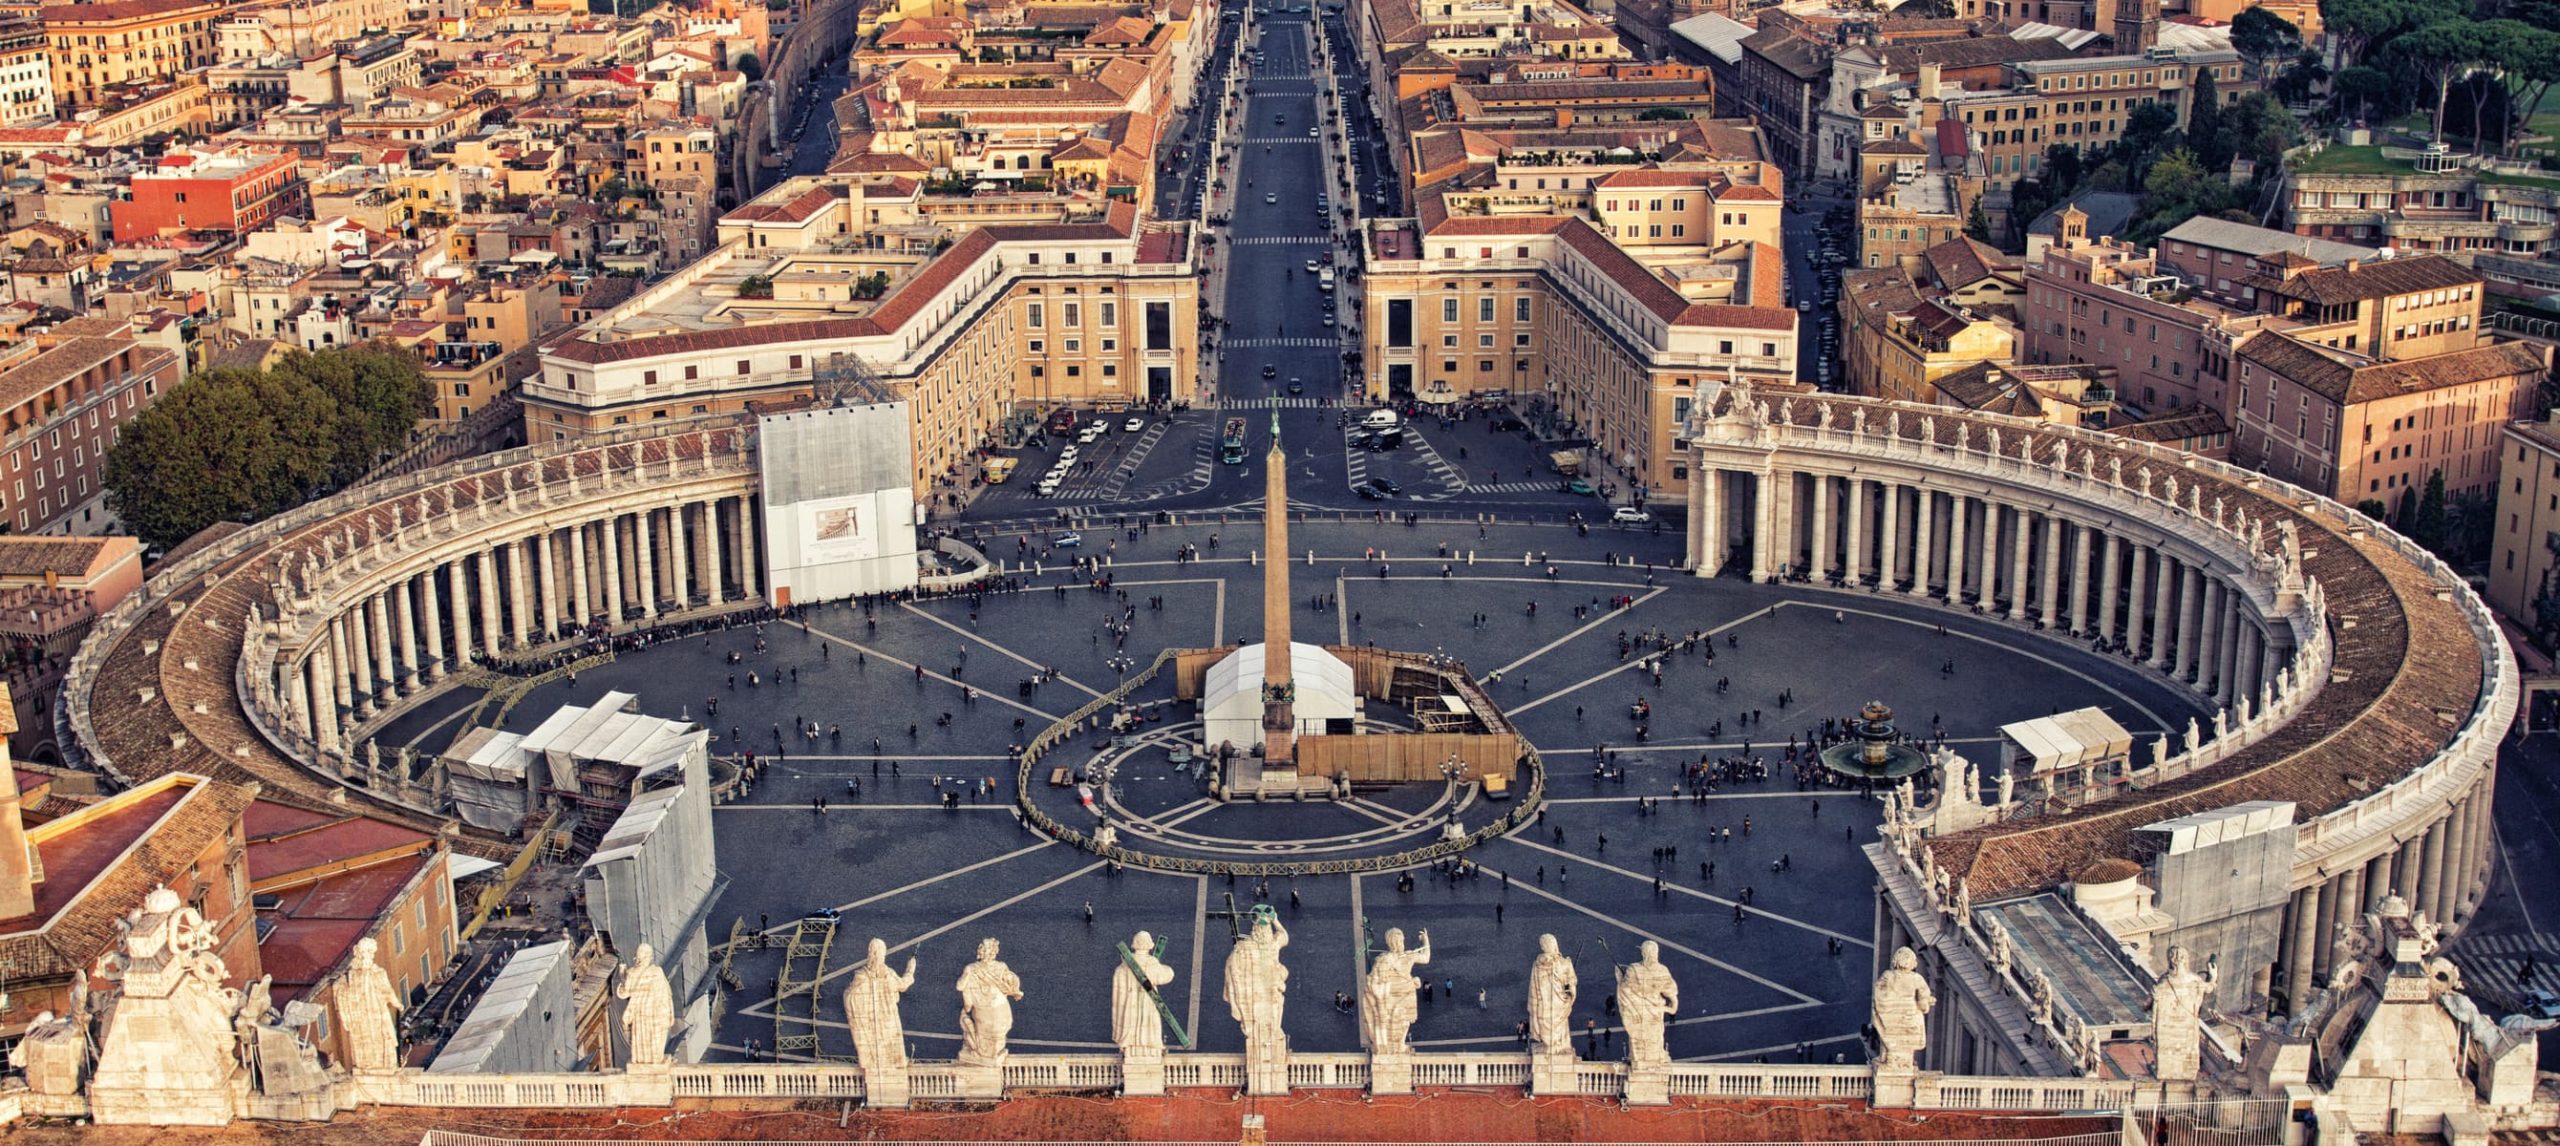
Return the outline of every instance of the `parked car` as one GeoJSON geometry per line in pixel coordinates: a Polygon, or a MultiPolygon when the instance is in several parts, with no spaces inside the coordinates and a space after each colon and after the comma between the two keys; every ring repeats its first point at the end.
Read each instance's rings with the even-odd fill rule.
{"type": "Polygon", "coordinates": [[[1596,492],[1593,486],[1586,481],[1579,478],[1565,480],[1560,485],[1560,491],[1579,496],[1594,496],[1596,492]]]}
{"type": "Polygon", "coordinates": [[[1261,376],[1267,379],[1276,377],[1277,373],[1275,364],[1265,363],[1261,369],[1261,376]]]}
{"type": "Polygon", "coordinates": [[[1133,415],[1126,419],[1122,426],[1123,433],[1135,433],[1143,431],[1146,426],[1146,419],[1141,416],[1133,415]]]}
{"type": "Polygon", "coordinates": [[[1612,513],[1611,520],[1616,523],[1635,524],[1643,524],[1652,521],[1651,515],[1647,511],[1635,506],[1618,506],[1612,513]]]}
{"type": "Polygon", "coordinates": [[[1367,484],[1376,488],[1379,492],[1391,496],[1400,495],[1402,486],[1392,480],[1382,477],[1373,477],[1368,480],[1367,484]]]}
{"type": "Polygon", "coordinates": [[[1303,393],[1304,387],[1301,379],[1293,378],[1287,383],[1286,392],[1291,395],[1298,395],[1303,393]]]}
{"type": "Polygon", "coordinates": [[[1058,534],[1051,539],[1054,547],[1079,547],[1083,540],[1080,533],[1071,531],[1058,534]]]}

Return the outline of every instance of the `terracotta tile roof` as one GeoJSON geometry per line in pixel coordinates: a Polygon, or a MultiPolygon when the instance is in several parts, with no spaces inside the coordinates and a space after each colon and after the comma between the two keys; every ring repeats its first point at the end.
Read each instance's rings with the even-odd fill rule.
{"type": "Polygon", "coordinates": [[[1755,184],[1748,184],[1726,181],[1710,188],[1711,198],[1719,202],[1742,202],[1755,201],[1774,202],[1781,201],[1782,196],[1770,188],[1755,184]]]}
{"type": "Polygon", "coordinates": [[[1916,72],[1923,64],[1935,64],[1950,70],[2028,61],[2066,59],[2076,54],[2054,38],[2022,40],[2006,35],[1992,35],[1971,38],[1909,41],[1886,45],[1881,56],[1888,70],[1899,73],[1916,72]]]}
{"type": "Polygon", "coordinates": [[[0,538],[0,579],[35,580],[50,576],[68,578],[84,576],[115,539],[104,537],[52,538],[19,536],[0,538]]]}
{"type": "Polygon", "coordinates": [[[154,887],[179,880],[206,849],[232,831],[255,792],[242,786],[179,776],[163,786],[140,788],[96,805],[83,816],[54,821],[30,831],[47,876],[37,887],[34,914],[0,922],[0,956],[18,977],[45,978],[83,970],[115,940],[117,919],[154,887]]]}
{"type": "Polygon", "coordinates": [[[2385,398],[2521,375],[2536,375],[2548,367],[2547,353],[2530,344],[2515,342],[2500,343],[2414,359],[2359,365],[2283,332],[2267,331],[2243,343],[2237,352],[2242,359],[2274,372],[2335,403],[2350,405],[2385,398]]]}
{"type": "Polygon", "coordinates": [[[2280,297],[2303,300],[2318,305],[2338,305],[2430,290],[2478,285],[2484,281],[2480,275],[2440,256],[2410,256],[2303,271],[2286,280],[2269,275],[2252,275],[2242,279],[2243,284],[2280,297]]]}
{"type": "MultiPolygon", "coordinates": [[[[2110,857],[2146,861],[2148,844],[2135,831],[2146,824],[2256,799],[2293,800],[2306,820],[2329,813],[2404,776],[2450,744],[2453,733],[2438,712],[2469,713],[2479,698],[2483,675],[2477,648],[2466,639],[2415,640],[2414,633],[2467,634],[2469,626],[2453,602],[2435,597],[2443,585],[2376,537],[2352,538],[2322,518],[2303,515],[2287,502],[2206,475],[2193,474],[2207,485],[2202,498],[2238,505],[2269,524],[2290,520],[2301,533],[2305,575],[2318,580],[2333,615],[2356,623],[2332,628],[2339,678],[2325,685],[2292,720],[2246,748],[2188,775],[2047,816],[1985,826],[1927,841],[1938,866],[1967,881],[1977,900],[2053,887],[2090,864],[2110,857]]],[[[2125,457],[2128,469],[2150,463],[2143,454],[2100,448],[2093,463],[2103,471],[2110,455],[2125,457]]],[[[1936,438],[1951,448],[1961,417],[1937,417],[1936,438]]],[[[1917,439],[1916,419],[1904,418],[1904,435],[1917,439]]],[[[2149,746],[2137,747],[2136,760],[2147,765],[2149,746]]]]}
{"type": "Polygon", "coordinates": [[[1594,186],[1604,189],[1661,187],[1682,188],[1703,188],[1708,185],[1710,173],[1668,171],[1651,167],[1621,169],[1601,178],[1594,186]]]}
{"type": "Polygon", "coordinates": [[[45,5],[38,9],[38,18],[47,25],[66,25],[107,23],[154,18],[178,13],[217,9],[221,6],[213,0],[99,0],[91,3],[45,5]]]}
{"type": "Polygon", "coordinates": [[[1997,249],[1966,236],[1959,236],[1925,249],[1921,257],[1930,269],[1938,285],[1947,290],[1956,290],[1994,276],[1993,264],[2010,260],[1997,249]]]}
{"type": "Polygon", "coordinates": [[[2220,411],[2206,405],[2192,405],[2163,412],[2137,421],[2118,423],[2109,427],[2110,432],[2129,439],[2168,445],[2231,432],[2231,425],[2220,411]]]}
{"type": "Polygon", "coordinates": [[[782,222],[801,223],[807,221],[832,204],[847,197],[849,192],[843,184],[819,183],[780,203],[751,202],[731,211],[723,221],[751,223],[758,222],[782,222]]]}

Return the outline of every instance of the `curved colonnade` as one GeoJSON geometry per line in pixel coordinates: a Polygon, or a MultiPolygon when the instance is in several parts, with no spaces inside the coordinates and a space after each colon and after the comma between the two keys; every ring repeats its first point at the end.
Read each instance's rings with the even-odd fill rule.
{"type": "Polygon", "coordinates": [[[1846,397],[1758,395],[1728,389],[1691,425],[1690,556],[1700,576],[1742,567],[1756,580],[1786,578],[1937,603],[2122,656],[2195,696],[2215,718],[2138,747],[2122,769],[2062,777],[2025,807],[1941,815],[1914,866],[1943,891],[1964,883],[1972,900],[2058,885],[2096,859],[2148,857],[2139,827],[2256,800],[2293,801],[2299,814],[2291,894],[2264,987],[2299,1001],[2330,974],[2337,928],[2395,892],[2442,924],[2462,921],[2484,889],[2494,846],[2490,811],[2497,747],[2517,710],[2517,669],[2484,604],[2435,556],[2335,501],[2223,463],[2094,432],[1999,416],[1846,397]]]}
{"type": "Polygon", "coordinates": [[[509,451],[351,489],[241,530],[175,562],[100,620],[71,665],[57,719],[75,761],[130,783],[185,770],[314,799],[355,802],[408,823],[444,827],[437,768],[411,779],[403,752],[387,767],[366,736],[480,660],[527,656],[563,638],[760,600],[756,446],[750,425],[735,418],[691,421],[509,451]]]}

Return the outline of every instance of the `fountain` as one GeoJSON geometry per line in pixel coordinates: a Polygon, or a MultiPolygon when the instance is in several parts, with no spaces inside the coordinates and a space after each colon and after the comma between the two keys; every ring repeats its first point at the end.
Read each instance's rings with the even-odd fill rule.
{"type": "Polygon", "coordinates": [[[1892,782],[1921,771],[1928,760],[1925,751],[1900,739],[1892,721],[1893,711],[1880,701],[1870,701],[1849,724],[1851,739],[1822,750],[1823,766],[1835,773],[1854,780],[1892,782]]]}

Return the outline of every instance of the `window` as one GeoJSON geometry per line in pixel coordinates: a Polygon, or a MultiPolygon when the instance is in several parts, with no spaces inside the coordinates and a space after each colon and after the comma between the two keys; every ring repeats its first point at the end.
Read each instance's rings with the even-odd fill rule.
{"type": "Polygon", "coordinates": [[[1448,323],[1458,322],[1458,300],[1454,298],[1443,298],[1443,314],[1442,321],[1448,323]]]}
{"type": "Polygon", "coordinates": [[[1026,326],[1036,329],[1044,327],[1044,304],[1037,302],[1028,303],[1026,314],[1026,326]]]}

